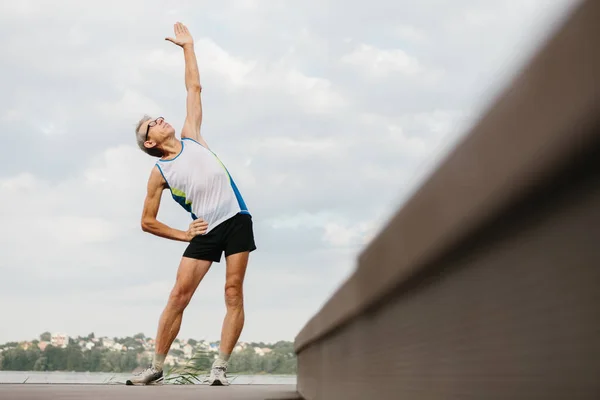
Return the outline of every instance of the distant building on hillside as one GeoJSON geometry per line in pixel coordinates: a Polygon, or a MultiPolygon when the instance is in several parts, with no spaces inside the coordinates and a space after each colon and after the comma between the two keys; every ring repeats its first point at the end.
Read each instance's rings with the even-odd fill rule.
{"type": "Polygon", "coordinates": [[[243,351],[245,348],[245,346],[239,345],[239,344],[234,347],[233,352],[236,353],[243,351]]]}
{"type": "Polygon", "coordinates": [[[189,344],[186,344],[183,348],[184,356],[189,359],[192,357],[194,349],[194,347],[189,344]]]}
{"type": "Polygon", "coordinates": [[[59,333],[55,333],[51,335],[51,339],[50,343],[52,346],[62,348],[66,348],[69,343],[69,336],[65,334],[59,333]]]}
{"type": "Polygon", "coordinates": [[[264,356],[266,354],[271,352],[272,350],[269,348],[264,348],[254,347],[254,352],[260,356],[264,356]]]}
{"type": "Polygon", "coordinates": [[[124,345],[119,343],[114,343],[112,347],[111,346],[111,350],[116,351],[126,351],[127,349],[128,348],[124,345]]]}
{"type": "Polygon", "coordinates": [[[174,366],[175,364],[176,358],[169,354],[169,355],[166,356],[164,364],[165,363],[167,365],[174,366]]]}
{"type": "Polygon", "coordinates": [[[32,342],[20,342],[18,346],[24,350],[27,350],[33,346],[32,342]]]}

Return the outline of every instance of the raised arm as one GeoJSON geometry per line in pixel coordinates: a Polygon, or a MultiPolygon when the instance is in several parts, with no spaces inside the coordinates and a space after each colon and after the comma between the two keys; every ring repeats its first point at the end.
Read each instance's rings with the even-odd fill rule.
{"type": "Polygon", "coordinates": [[[194,48],[194,44],[193,39],[186,26],[179,22],[174,25],[175,38],[165,38],[183,49],[185,62],[185,85],[187,93],[186,106],[187,116],[181,134],[182,138],[186,137],[196,140],[206,147],[208,147],[201,135],[200,131],[202,120],[201,86],[198,66],[194,48]]]}
{"type": "Polygon", "coordinates": [[[154,167],[150,175],[147,187],[147,194],[144,203],[141,222],[141,226],[143,231],[153,234],[157,236],[173,240],[188,242],[195,236],[206,232],[207,225],[205,221],[198,219],[192,222],[187,231],[183,231],[172,228],[157,220],[157,216],[159,210],[162,193],[167,186],[166,182],[157,167],[154,167]]]}

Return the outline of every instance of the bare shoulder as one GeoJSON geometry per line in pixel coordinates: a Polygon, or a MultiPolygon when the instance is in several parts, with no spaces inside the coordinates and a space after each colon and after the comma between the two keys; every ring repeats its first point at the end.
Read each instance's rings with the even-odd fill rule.
{"type": "Polygon", "coordinates": [[[148,192],[160,192],[167,188],[167,183],[164,178],[158,166],[156,164],[152,169],[149,177],[148,184],[148,192]]]}
{"type": "Polygon", "coordinates": [[[162,192],[168,186],[157,165],[155,165],[150,174],[147,187],[147,193],[144,202],[142,216],[142,220],[151,220],[156,218],[160,205],[162,192]]]}
{"type": "Polygon", "coordinates": [[[200,135],[194,137],[186,134],[185,130],[186,129],[182,130],[181,135],[182,139],[190,139],[200,144],[204,147],[208,149],[209,147],[205,139],[200,135]]]}

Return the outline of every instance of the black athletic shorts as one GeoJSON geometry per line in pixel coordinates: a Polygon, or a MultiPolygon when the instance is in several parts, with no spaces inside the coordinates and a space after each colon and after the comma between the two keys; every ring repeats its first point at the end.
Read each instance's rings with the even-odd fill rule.
{"type": "Polygon", "coordinates": [[[205,235],[199,235],[193,238],[182,256],[196,259],[207,260],[219,263],[222,253],[225,252],[225,257],[234,254],[248,251],[250,252],[256,250],[253,231],[252,219],[250,215],[239,213],[220,224],[205,235]]]}

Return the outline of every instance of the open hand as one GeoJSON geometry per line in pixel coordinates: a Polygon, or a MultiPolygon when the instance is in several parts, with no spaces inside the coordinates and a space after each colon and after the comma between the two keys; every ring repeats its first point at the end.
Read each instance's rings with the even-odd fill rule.
{"type": "Polygon", "coordinates": [[[170,37],[166,37],[165,39],[181,47],[188,45],[193,45],[193,39],[187,27],[181,23],[179,22],[174,24],[174,28],[175,38],[170,37]]]}
{"type": "Polygon", "coordinates": [[[186,233],[186,238],[187,236],[188,241],[190,241],[196,236],[206,233],[208,225],[208,223],[202,219],[198,219],[194,220],[189,226],[189,228],[186,233]]]}

